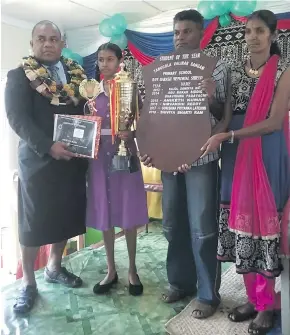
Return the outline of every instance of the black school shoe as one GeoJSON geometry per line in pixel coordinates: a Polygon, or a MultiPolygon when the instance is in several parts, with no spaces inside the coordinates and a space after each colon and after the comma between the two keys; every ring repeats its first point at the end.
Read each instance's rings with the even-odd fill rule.
{"type": "Polygon", "coordinates": [[[143,286],[137,273],[137,276],[140,282],[140,284],[136,285],[131,284],[129,280],[129,291],[130,295],[135,296],[139,296],[143,294],[143,286]]]}
{"type": "Polygon", "coordinates": [[[96,294],[104,294],[110,291],[113,286],[118,283],[118,277],[117,272],[113,280],[110,282],[106,284],[101,285],[100,282],[95,285],[93,289],[93,292],[96,294]]]}

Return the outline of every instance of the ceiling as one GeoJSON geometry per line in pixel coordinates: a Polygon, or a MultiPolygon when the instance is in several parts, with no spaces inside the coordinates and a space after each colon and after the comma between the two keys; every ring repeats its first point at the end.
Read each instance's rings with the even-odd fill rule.
{"type": "Polygon", "coordinates": [[[126,18],[128,23],[134,23],[152,17],[169,10],[192,7],[190,8],[196,8],[198,1],[183,1],[133,0],[125,0],[121,1],[115,0],[26,0],[1,0],[1,9],[2,21],[6,20],[9,18],[15,21],[22,22],[33,25],[42,20],[49,20],[59,25],[61,29],[66,30],[90,26],[99,24],[102,20],[117,13],[123,14],[126,18]]]}

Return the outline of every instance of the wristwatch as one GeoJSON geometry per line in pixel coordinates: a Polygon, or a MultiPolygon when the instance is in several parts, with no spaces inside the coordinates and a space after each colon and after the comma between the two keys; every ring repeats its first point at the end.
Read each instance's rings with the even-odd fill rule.
{"type": "Polygon", "coordinates": [[[234,143],[234,140],[235,134],[233,130],[230,131],[231,135],[230,139],[227,141],[232,144],[234,143]]]}

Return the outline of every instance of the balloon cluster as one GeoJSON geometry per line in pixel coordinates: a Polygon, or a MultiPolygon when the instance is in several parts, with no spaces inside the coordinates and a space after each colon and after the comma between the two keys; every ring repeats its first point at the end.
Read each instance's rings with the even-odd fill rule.
{"type": "Polygon", "coordinates": [[[106,37],[111,37],[110,42],[115,44],[119,46],[122,50],[126,48],[128,42],[125,34],[124,33],[127,28],[127,24],[126,20],[124,16],[120,14],[116,14],[109,18],[105,19],[101,22],[99,26],[99,30],[101,34],[102,35],[106,37]]]}
{"type": "Polygon", "coordinates": [[[234,1],[218,0],[201,0],[198,5],[198,10],[203,16],[206,20],[210,20],[218,16],[219,18],[219,22],[222,27],[225,27],[229,25],[231,21],[231,17],[229,14],[231,13],[237,16],[246,16],[252,13],[256,9],[257,0],[234,1]]]}
{"type": "Polygon", "coordinates": [[[63,57],[71,59],[77,62],[78,64],[82,66],[83,64],[83,57],[82,57],[78,54],[73,52],[72,50],[68,48],[64,48],[62,51],[62,55],[63,57]]]}

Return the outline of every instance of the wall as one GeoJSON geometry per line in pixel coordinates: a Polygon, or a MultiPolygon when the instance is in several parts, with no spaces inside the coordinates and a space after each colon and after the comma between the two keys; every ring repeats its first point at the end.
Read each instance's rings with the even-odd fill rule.
{"type": "Polygon", "coordinates": [[[89,27],[86,27],[72,30],[68,30],[65,32],[66,36],[67,47],[69,48],[83,57],[90,55],[96,52],[99,46],[104,43],[106,43],[111,39],[101,35],[99,32],[98,26],[93,26],[89,27]]]}
{"type": "Polygon", "coordinates": [[[4,73],[2,71],[9,70],[18,66],[21,60],[21,58],[28,55],[30,46],[29,46],[31,34],[31,29],[27,28],[22,28],[11,25],[1,22],[1,69],[1,73],[4,73]]]}
{"type": "Polygon", "coordinates": [[[17,27],[12,24],[1,22],[1,80],[0,123],[0,148],[2,157],[4,162],[0,167],[0,185],[1,183],[0,196],[1,201],[0,206],[0,222],[1,234],[5,234],[5,239],[9,240],[9,244],[2,245],[4,257],[3,261],[3,265],[6,272],[15,273],[17,266],[17,262],[19,258],[19,249],[17,227],[17,180],[13,179],[13,175],[17,168],[17,151],[18,139],[9,126],[5,116],[4,97],[5,79],[7,72],[11,69],[18,67],[23,56],[27,56],[29,52],[29,47],[31,32],[31,27],[17,27]]]}
{"type": "MultiPolygon", "coordinates": [[[[3,79],[5,78],[8,71],[19,66],[22,57],[27,56],[29,53],[31,34],[31,27],[21,25],[17,26],[12,23],[6,22],[1,22],[1,98],[4,93],[5,82],[3,79]]],[[[11,130],[4,115],[6,113],[1,113],[0,117],[1,140],[2,152],[5,148],[8,152],[6,153],[8,160],[8,167],[11,172],[17,168],[16,151],[18,140],[14,133],[11,130]]],[[[1,112],[3,111],[4,107],[3,99],[2,97],[1,108],[1,112]]]]}

